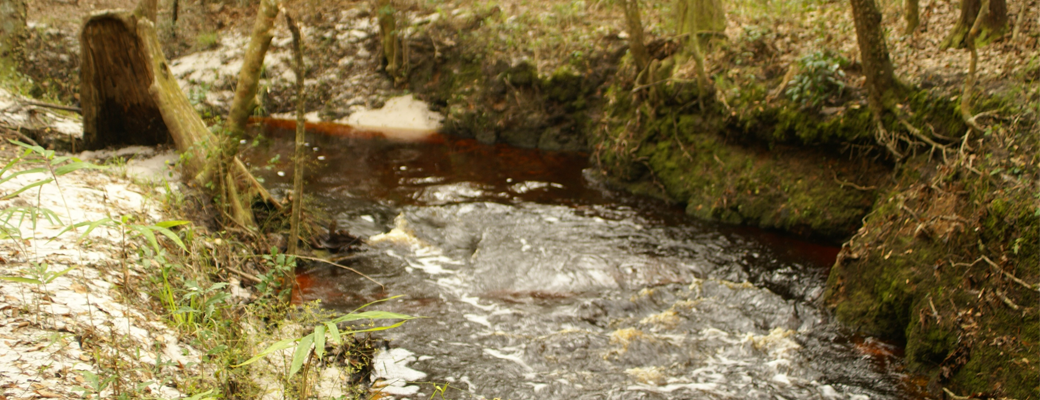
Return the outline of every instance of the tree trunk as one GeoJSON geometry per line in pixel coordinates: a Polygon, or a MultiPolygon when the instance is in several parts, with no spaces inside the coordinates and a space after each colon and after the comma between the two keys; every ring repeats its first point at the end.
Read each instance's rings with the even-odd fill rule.
{"type": "Polygon", "coordinates": [[[386,61],[386,72],[392,77],[396,79],[400,76],[402,65],[402,51],[398,33],[396,29],[396,20],[395,16],[396,10],[391,0],[377,0],[377,8],[378,21],[380,28],[380,37],[382,45],[383,56],[386,61]]]}
{"type": "Polygon", "coordinates": [[[294,186],[290,222],[290,232],[287,253],[294,255],[298,254],[297,248],[302,210],[305,148],[304,144],[305,136],[305,83],[302,48],[302,40],[299,28],[286,11],[285,18],[293,39],[293,57],[296,80],[297,97],[295,148],[293,160],[293,182],[294,186]]]}
{"type": "MultiPolygon", "coordinates": [[[[989,0],[989,13],[980,22],[980,29],[975,39],[976,48],[982,47],[1003,35],[1007,29],[1008,17],[1008,8],[1005,0],[989,0]]],[[[951,32],[940,45],[941,49],[966,47],[965,41],[979,13],[982,4],[982,0],[961,0],[961,9],[958,21],[951,32]]]]}
{"type": "Polygon", "coordinates": [[[260,71],[265,57],[273,37],[271,31],[279,11],[276,0],[261,0],[250,41],[245,53],[234,98],[225,127],[233,140],[228,140],[224,149],[226,153],[232,155],[237,154],[239,140],[244,133],[246,125],[255,105],[255,98],[258,87],[260,71]]]}
{"type": "Polygon", "coordinates": [[[726,25],[725,9],[721,0],[678,0],[676,4],[678,28],[678,34],[686,36],[687,47],[691,47],[695,38],[698,44],[706,45],[709,39],[716,36],[724,36],[726,25]]]}
{"type": "MultiPolygon", "coordinates": [[[[683,43],[683,52],[694,59],[700,96],[701,98],[709,89],[709,81],[703,55],[702,48],[707,45],[712,37],[723,36],[726,25],[725,12],[721,0],[678,0],[676,4],[678,33],[684,36],[683,43]]],[[[703,108],[703,98],[700,102],[703,108]]]]}
{"type": "Polygon", "coordinates": [[[637,68],[640,73],[647,67],[649,61],[649,55],[644,43],[644,28],[640,16],[638,0],[624,0],[623,2],[626,24],[629,36],[628,40],[629,44],[629,51],[632,56],[637,68]]]}
{"type": "Polygon", "coordinates": [[[919,9],[919,0],[904,0],[906,26],[904,31],[904,35],[910,35],[915,31],[920,24],[919,9]]]}
{"type": "Polygon", "coordinates": [[[893,66],[888,52],[881,25],[882,16],[874,0],[850,0],[852,7],[854,21],[864,74],[866,78],[866,84],[869,106],[876,116],[880,116],[884,111],[894,100],[897,93],[902,87],[894,76],[893,66]]]}
{"type": "MultiPolygon", "coordinates": [[[[150,61],[157,49],[150,48],[146,36],[139,33],[151,22],[124,12],[111,12],[95,16],[85,25],[81,33],[81,85],[80,98],[83,111],[84,132],[83,137],[85,149],[92,150],[113,146],[132,145],[152,146],[171,142],[171,134],[152,90],[156,66],[150,61]]],[[[164,61],[158,68],[166,73],[164,61]]]]}
{"type": "Polygon", "coordinates": [[[26,34],[27,5],[25,0],[0,0],[0,77],[16,71],[22,59],[26,34]]]}
{"type": "MultiPolygon", "coordinates": [[[[142,16],[148,14],[148,7],[139,7],[137,12],[111,11],[93,15],[87,20],[81,33],[81,99],[83,114],[85,144],[91,148],[101,148],[114,145],[164,143],[172,140],[182,156],[184,174],[201,187],[210,187],[213,192],[222,193],[235,221],[247,228],[254,228],[251,205],[258,197],[277,208],[281,207],[254,178],[237,158],[230,163],[226,175],[220,172],[216,138],[209,130],[188,101],[169,68],[151,20],[142,16]],[[214,188],[210,183],[224,183],[214,188]]],[[[145,0],[143,4],[155,1],[145,0]]]]}

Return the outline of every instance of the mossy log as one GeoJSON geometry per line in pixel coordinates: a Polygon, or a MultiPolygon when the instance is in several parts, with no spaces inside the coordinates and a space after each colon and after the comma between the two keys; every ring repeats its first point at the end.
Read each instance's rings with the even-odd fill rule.
{"type": "Polygon", "coordinates": [[[81,35],[81,98],[84,128],[84,146],[90,150],[120,145],[153,145],[173,142],[181,155],[184,173],[202,187],[209,187],[226,202],[231,218],[243,227],[255,227],[251,207],[255,199],[266,201],[276,208],[280,207],[237,158],[223,168],[220,163],[218,140],[205,125],[174,78],[157,37],[154,24],[147,16],[155,14],[148,5],[155,0],[145,0],[136,12],[108,11],[93,14],[86,20],[81,35]]]}

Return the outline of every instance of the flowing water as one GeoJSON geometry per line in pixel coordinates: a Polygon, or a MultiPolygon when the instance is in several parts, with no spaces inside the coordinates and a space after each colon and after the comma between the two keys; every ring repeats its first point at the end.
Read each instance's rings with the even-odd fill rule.
{"type": "MultiPolygon", "coordinates": [[[[312,131],[308,137],[312,163],[306,173],[308,191],[339,226],[369,241],[360,255],[342,262],[385,284],[385,289],[346,270],[316,266],[300,274],[303,300],[321,299],[324,306],[346,310],[398,293],[406,296],[373,307],[426,317],[385,333],[393,348],[377,355],[375,375],[386,392],[397,397],[430,398],[437,385],[449,384],[446,398],[559,399],[876,399],[908,397],[905,380],[897,371],[899,349],[873,340],[850,337],[831,324],[817,305],[837,249],[752,229],[729,227],[690,219],[674,206],[609,190],[590,171],[586,155],[539,152],[436,136],[405,142],[327,126],[323,133],[312,131]]],[[[246,159],[277,195],[290,188],[291,131],[268,124],[259,144],[246,159]]]]}

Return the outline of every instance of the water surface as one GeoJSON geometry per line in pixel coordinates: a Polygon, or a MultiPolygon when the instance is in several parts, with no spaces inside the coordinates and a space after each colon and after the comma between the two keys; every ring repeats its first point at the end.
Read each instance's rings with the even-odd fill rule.
{"type": "MultiPolygon", "coordinates": [[[[427,317],[386,333],[394,348],[379,359],[386,375],[405,376],[405,380],[449,384],[447,398],[560,399],[881,399],[909,397],[898,369],[898,349],[874,340],[843,336],[817,305],[837,249],[773,233],[701,222],[685,217],[679,207],[610,190],[595,177],[584,154],[542,152],[437,136],[406,142],[336,128],[308,135],[312,164],[306,172],[308,192],[337,225],[369,241],[361,256],[343,262],[385,284],[386,289],[339,268],[315,267],[301,272],[303,300],[320,299],[326,307],[345,309],[400,293],[406,297],[378,305],[382,309],[427,317]]],[[[268,125],[247,160],[276,195],[290,188],[291,131],[268,125]]],[[[428,398],[435,390],[430,383],[396,382],[385,390],[400,397],[428,398]]]]}

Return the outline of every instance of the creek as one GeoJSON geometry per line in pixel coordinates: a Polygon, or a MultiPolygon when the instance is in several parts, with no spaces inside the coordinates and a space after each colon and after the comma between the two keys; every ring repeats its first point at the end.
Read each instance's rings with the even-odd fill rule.
{"type": "MultiPolygon", "coordinates": [[[[385,284],[385,289],[344,269],[315,265],[299,271],[302,301],[320,299],[324,307],[348,311],[368,302],[399,294],[406,295],[373,308],[426,317],[381,333],[392,345],[376,357],[377,384],[396,397],[429,398],[437,385],[449,384],[446,398],[559,399],[880,399],[913,397],[908,378],[899,371],[901,349],[872,339],[848,336],[830,321],[819,305],[827,273],[839,249],[764,231],[692,220],[676,206],[611,190],[593,173],[586,154],[541,152],[436,135],[400,140],[329,125],[308,132],[311,163],[306,171],[308,198],[341,228],[367,240],[360,255],[341,262],[385,284]]],[[[245,159],[277,196],[291,189],[292,130],[269,123],[245,159]]]]}

